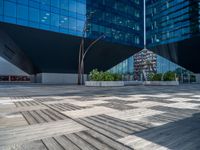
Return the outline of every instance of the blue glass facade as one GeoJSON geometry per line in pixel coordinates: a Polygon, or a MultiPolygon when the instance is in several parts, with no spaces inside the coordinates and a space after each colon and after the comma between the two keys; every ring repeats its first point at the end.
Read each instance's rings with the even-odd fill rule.
{"type": "MultiPolygon", "coordinates": [[[[178,63],[184,66],[188,66],[186,60],[192,61],[194,59],[193,66],[197,66],[194,64],[198,64],[197,60],[199,56],[189,56],[191,55],[189,51],[197,51],[199,47],[196,46],[197,42],[193,41],[194,46],[190,49],[186,49],[187,45],[191,45],[192,39],[189,43],[185,42],[185,46],[181,46],[184,45],[184,41],[182,45],[178,46],[177,42],[181,42],[184,40],[189,39],[200,36],[200,0],[146,0],[146,15],[147,47],[153,51],[155,50],[157,53],[162,55],[163,57],[156,55],[156,69],[158,73],[163,73],[169,71],[174,71],[179,68],[184,69],[180,66],[175,63],[178,63]],[[173,45],[167,45],[164,47],[161,46],[164,44],[171,44],[173,45]],[[157,46],[160,46],[157,50],[157,46]],[[169,61],[168,59],[173,60],[169,61]],[[163,58],[165,57],[169,59],[163,58]]],[[[128,67],[123,67],[123,63],[127,62],[130,59],[135,67],[135,61],[136,59],[134,55],[133,58],[129,58],[115,66],[115,67],[111,69],[112,72],[123,73],[132,72],[137,73],[137,68],[132,66],[132,71],[129,71],[128,67]]]]}
{"type": "Polygon", "coordinates": [[[200,2],[197,0],[147,0],[147,37],[148,45],[151,46],[169,43],[175,42],[190,38],[194,36],[199,35],[200,31],[200,12],[199,14],[200,6],[200,2]]]}
{"type": "Polygon", "coordinates": [[[86,0],[0,0],[0,20],[4,22],[16,24],[20,25],[25,26],[47,30],[58,32],[80,36],[82,32],[85,20],[86,20],[86,0]]]}
{"type": "Polygon", "coordinates": [[[168,71],[175,71],[180,68],[180,69],[184,69],[184,68],[168,60],[161,56],[157,55],[157,65],[156,63],[157,69],[157,73],[164,73],[168,71]]]}
{"type": "Polygon", "coordinates": [[[111,72],[121,74],[133,74],[134,72],[134,57],[132,56],[122,62],[118,64],[109,70],[111,72]]]}
{"type": "Polygon", "coordinates": [[[140,6],[141,4],[139,0],[96,0],[95,3],[91,0],[0,0],[0,21],[25,26],[47,30],[69,34],[77,36],[82,36],[82,32],[87,19],[87,37],[92,38],[96,38],[102,34],[106,34],[106,40],[126,44],[133,45],[140,45],[142,40],[142,35],[139,33],[142,32],[142,26],[141,17],[142,11],[140,6]]]}
{"type": "Polygon", "coordinates": [[[87,9],[88,17],[91,12],[93,13],[93,14],[90,21],[89,22],[88,27],[89,25],[88,32],[88,37],[92,37],[95,38],[102,34],[105,34],[108,41],[117,42],[125,44],[132,45],[142,46],[143,36],[143,20],[140,18],[143,18],[142,14],[143,14],[142,4],[142,0],[95,0],[95,2],[92,0],[87,0],[87,9]]]}

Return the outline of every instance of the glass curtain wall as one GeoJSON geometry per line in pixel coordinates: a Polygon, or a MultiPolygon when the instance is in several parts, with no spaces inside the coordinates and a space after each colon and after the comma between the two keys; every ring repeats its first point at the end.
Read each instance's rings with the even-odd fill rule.
{"type": "Polygon", "coordinates": [[[200,25],[199,27],[200,17],[199,11],[200,9],[200,2],[197,0],[147,0],[147,36],[148,46],[152,46],[160,44],[164,44],[178,41],[182,40],[187,39],[194,36],[199,35],[200,31],[200,25]]]}
{"type": "Polygon", "coordinates": [[[148,51],[147,53],[141,52],[138,53],[134,55],[120,63],[115,66],[109,70],[110,72],[124,75],[125,76],[129,75],[133,75],[133,79],[132,77],[131,80],[140,80],[141,75],[140,74],[139,69],[140,67],[138,66],[143,66],[145,60],[150,60],[149,58],[151,55],[151,61],[153,64],[154,69],[156,72],[157,73],[161,73],[163,74],[169,71],[171,71],[176,72],[177,76],[178,76],[180,81],[185,83],[190,82],[194,82],[195,80],[194,73],[193,73],[178,65],[172,62],[165,58],[155,54],[155,53],[148,51]],[[143,57],[142,61],[141,59],[141,54],[143,57]]]}
{"type": "Polygon", "coordinates": [[[64,33],[73,35],[80,36],[82,32],[85,20],[86,20],[86,0],[0,0],[0,21],[1,21],[14,24],[36,28],[47,30],[64,33]]]}
{"type": "Polygon", "coordinates": [[[47,30],[69,34],[77,36],[82,36],[83,27],[87,19],[87,38],[96,38],[103,34],[107,35],[106,36],[106,40],[108,41],[131,45],[140,46],[142,43],[143,23],[141,18],[142,16],[142,4],[140,0],[74,0],[0,0],[0,21],[25,26],[47,30]]]}
{"type": "Polygon", "coordinates": [[[130,45],[134,45],[139,47],[142,45],[143,35],[142,36],[143,31],[142,12],[143,14],[142,5],[142,4],[140,0],[95,0],[95,2],[92,0],[87,0],[87,14],[89,22],[88,25],[88,29],[87,36],[92,38],[96,38],[103,34],[107,35],[106,36],[106,40],[109,41],[130,45]]]}

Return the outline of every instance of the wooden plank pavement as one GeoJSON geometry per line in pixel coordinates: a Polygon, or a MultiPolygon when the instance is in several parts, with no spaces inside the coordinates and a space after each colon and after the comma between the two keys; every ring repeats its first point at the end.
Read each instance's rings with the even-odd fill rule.
{"type": "Polygon", "coordinates": [[[177,94],[177,99],[166,93],[159,95],[147,94],[135,95],[127,97],[97,97],[87,99],[87,97],[79,97],[69,96],[69,102],[66,96],[60,96],[54,97],[50,96],[38,97],[23,96],[19,97],[3,98],[7,101],[4,103],[0,103],[0,129],[0,149],[5,150],[66,150],[123,150],[129,150],[133,149],[140,150],[164,150],[168,149],[177,150],[200,150],[200,109],[200,100],[197,94],[193,99],[193,94],[177,94]]]}

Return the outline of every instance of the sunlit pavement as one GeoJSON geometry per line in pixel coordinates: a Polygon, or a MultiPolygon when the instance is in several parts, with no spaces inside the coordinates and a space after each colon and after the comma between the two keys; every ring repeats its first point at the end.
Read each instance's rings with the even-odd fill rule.
{"type": "Polygon", "coordinates": [[[166,149],[183,150],[200,150],[200,85],[161,86],[132,86],[113,88],[109,87],[105,88],[99,88],[79,86],[41,85],[18,85],[5,85],[0,85],[0,150],[60,150],[67,149],[71,150],[90,149],[97,149],[101,150],[114,149],[124,150],[128,149],[145,150],[162,150],[166,149]]]}

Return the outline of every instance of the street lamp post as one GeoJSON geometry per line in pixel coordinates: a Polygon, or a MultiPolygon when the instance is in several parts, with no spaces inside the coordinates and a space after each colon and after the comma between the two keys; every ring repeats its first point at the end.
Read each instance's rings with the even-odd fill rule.
{"type": "Polygon", "coordinates": [[[84,40],[86,35],[87,25],[87,19],[84,24],[82,35],[82,37],[79,50],[79,55],[78,70],[78,85],[82,84],[81,83],[81,61],[83,56],[84,48],[84,40]]]}
{"type": "Polygon", "coordinates": [[[100,36],[89,45],[85,51],[85,40],[87,29],[88,20],[91,19],[92,15],[96,12],[91,12],[89,16],[87,18],[84,24],[83,33],[82,32],[82,37],[79,50],[78,71],[78,85],[80,85],[84,84],[84,59],[89,50],[99,41],[103,38],[105,38],[105,35],[102,35],[100,36]]]}
{"type": "Polygon", "coordinates": [[[82,56],[82,44],[83,46],[82,40],[80,45],[79,52],[79,57],[78,70],[78,85],[82,84],[81,83],[81,71],[80,73],[81,69],[80,71],[81,65],[80,64],[82,56]]]}
{"type": "Polygon", "coordinates": [[[81,82],[82,86],[84,83],[84,60],[86,55],[91,48],[99,41],[104,38],[105,38],[105,35],[102,35],[100,36],[89,45],[85,51],[84,50],[83,48],[83,54],[81,60],[80,66],[81,78],[82,79],[81,82]]]}
{"type": "Polygon", "coordinates": [[[81,77],[82,79],[81,72],[81,61],[83,56],[84,50],[84,46],[85,40],[87,29],[88,20],[91,19],[92,15],[96,12],[90,12],[90,13],[87,17],[84,23],[84,27],[83,28],[81,41],[79,51],[79,55],[78,70],[78,85],[81,85],[81,77]]]}

